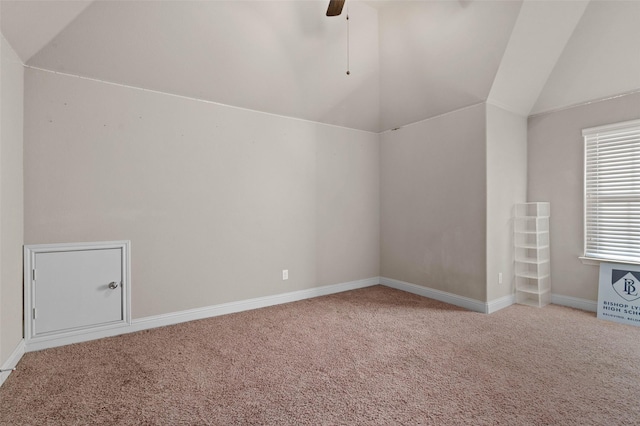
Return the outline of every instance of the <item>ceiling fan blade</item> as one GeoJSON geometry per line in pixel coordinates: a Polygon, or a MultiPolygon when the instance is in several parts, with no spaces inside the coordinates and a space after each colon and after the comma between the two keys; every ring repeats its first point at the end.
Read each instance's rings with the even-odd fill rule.
{"type": "Polygon", "coordinates": [[[330,0],[328,8],[326,14],[326,16],[337,16],[341,14],[345,1],[346,0],[330,0]]]}

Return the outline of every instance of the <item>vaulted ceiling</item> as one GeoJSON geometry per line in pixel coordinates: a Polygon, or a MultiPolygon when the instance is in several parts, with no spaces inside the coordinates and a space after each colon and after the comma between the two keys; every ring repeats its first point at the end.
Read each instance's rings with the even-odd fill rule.
{"type": "Polygon", "coordinates": [[[27,66],[211,101],[233,106],[376,132],[398,127],[480,102],[488,101],[525,116],[592,100],[640,90],[640,2],[611,0],[573,1],[544,0],[506,1],[466,0],[363,1],[347,0],[342,17],[326,18],[327,0],[190,1],[182,0],[167,1],[131,0],[119,1],[1,0],[0,15],[2,33],[27,66]]]}

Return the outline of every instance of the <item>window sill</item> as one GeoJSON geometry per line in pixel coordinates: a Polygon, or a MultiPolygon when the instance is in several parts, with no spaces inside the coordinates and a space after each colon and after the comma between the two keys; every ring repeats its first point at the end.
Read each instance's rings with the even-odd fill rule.
{"type": "Polygon", "coordinates": [[[602,262],[609,263],[619,264],[634,265],[640,265],[640,262],[625,261],[608,259],[595,258],[582,256],[579,256],[579,258],[583,264],[599,266],[602,262]]]}

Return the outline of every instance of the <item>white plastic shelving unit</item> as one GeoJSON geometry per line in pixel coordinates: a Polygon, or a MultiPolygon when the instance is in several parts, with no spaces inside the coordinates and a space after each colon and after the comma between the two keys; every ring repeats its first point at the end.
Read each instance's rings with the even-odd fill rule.
{"type": "Polygon", "coordinates": [[[515,283],[516,303],[539,307],[547,305],[550,301],[551,282],[550,277],[549,221],[550,213],[550,203],[545,202],[515,204],[514,226],[515,270],[515,283]]]}

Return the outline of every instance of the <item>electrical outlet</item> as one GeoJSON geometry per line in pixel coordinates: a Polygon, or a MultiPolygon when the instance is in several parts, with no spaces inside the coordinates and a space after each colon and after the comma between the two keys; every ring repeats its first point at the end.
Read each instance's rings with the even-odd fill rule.
{"type": "Polygon", "coordinates": [[[503,275],[501,271],[498,275],[498,284],[502,284],[503,282],[503,275]]]}
{"type": "Polygon", "coordinates": [[[282,280],[288,280],[288,276],[289,274],[288,270],[282,270],[282,280]]]}

